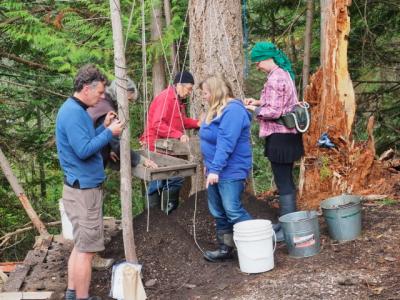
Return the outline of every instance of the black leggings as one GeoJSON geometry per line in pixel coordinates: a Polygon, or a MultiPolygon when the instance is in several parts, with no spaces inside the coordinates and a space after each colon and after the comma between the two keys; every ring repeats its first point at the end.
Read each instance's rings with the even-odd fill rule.
{"type": "Polygon", "coordinates": [[[294,163],[277,163],[271,162],[272,171],[274,176],[274,180],[277,187],[280,195],[284,195],[296,193],[296,189],[293,178],[293,167],[294,163]]]}

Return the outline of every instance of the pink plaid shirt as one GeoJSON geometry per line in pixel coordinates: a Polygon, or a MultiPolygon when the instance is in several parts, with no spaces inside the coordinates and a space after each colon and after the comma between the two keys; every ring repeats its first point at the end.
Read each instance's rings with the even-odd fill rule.
{"type": "Polygon", "coordinates": [[[256,110],[256,115],[260,122],[260,128],[259,137],[266,137],[274,133],[297,133],[296,128],[290,129],[273,121],[282,115],[290,112],[297,103],[298,102],[294,84],[288,72],[278,67],[277,67],[269,73],[265,84],[260,96],[261,104],[256,110]]]}

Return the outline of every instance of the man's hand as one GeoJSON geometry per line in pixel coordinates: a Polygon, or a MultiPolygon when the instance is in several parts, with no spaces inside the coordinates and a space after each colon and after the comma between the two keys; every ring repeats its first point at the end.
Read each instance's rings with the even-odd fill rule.
{"type": "Polygon", "coordinates": [[[187,135],[183,135],[180,137],[180,141],[184,143],[188,143],[189,141],[189,137],[187,135]]]}
{"type": "Polygon", "coordinates": [[[103,125],[104,123],[104,127],[108,127],[112,122],[115,118],[116,120],[118,116],[117,115],[114,111],[109,111],[106,116],[103,125]]]}
{"type": "Polygon", "coordinates": [[[106,128],[110,129],[114,137],[115,136],[119,136],[121,134],[123,127],[123,126],[122,122],[116,119],[106,128]]]}
{"type": "Polygon", "coordinates": [[[207,177],[206,183],[206,187],[207,189],[209,185],[214,185],[212,184],[218,183],[219,179],[219,175],[218,174],[210,173],[209,174],[207,177]]]}
{"type": "Polygon", "coordinates": [[[118,155],[115,153],[115,152],[111,151],[109,156],[110,158],[113,162],[117,162],[119,159],[118,155]]]}
{"type": "Polygon", "coordinates": [[[144,167],[151,168],[157,168],[158,166],[155,162],[149,159],[145,159],[143,163],[144,167]]]}
{"type": "Polygon", "coordinates": [[[253,106],[260,106],[261,102],[260,104],[260,100],[257,100],[253,98],[245,98],[244,101],[243,101],[246,106],[252,105],[253,106]]]}

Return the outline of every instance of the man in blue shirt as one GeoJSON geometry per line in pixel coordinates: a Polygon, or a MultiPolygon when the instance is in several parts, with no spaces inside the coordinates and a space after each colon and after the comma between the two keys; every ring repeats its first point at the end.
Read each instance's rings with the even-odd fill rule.
{"type": "Polygon", "coordinates": [[[122,124],[116,117],[116,112],[108,112],[103,124],[95,129],[92,120],[86,110],[97,103],[103,98],[107,79],[94,65],[85,65],[78,72],[74,81],[74,94],[65,101],[58,113],[56,123],[56,143],[60,164],[64,174],[63,202],[66,213],[73,226],[74,247],[71,253],[68,264],[68,287],[65,298],[69,300],[76,299],[99,299],[95,297],[89,297],[88,293],[91,277],[91,263],[95,253],[104,250],[102,203],[102,190],[101,186],[106,177],[104,171],[100,150],[109,143],[113,136],[119,136],[122,130],[122,124]]]}

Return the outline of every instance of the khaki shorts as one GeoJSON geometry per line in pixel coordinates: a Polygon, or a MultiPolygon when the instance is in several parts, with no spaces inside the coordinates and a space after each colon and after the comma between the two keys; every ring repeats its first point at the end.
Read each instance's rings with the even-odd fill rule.
{"type": "Polygon", "coordinates": [[[64,185],[62,198],[65,211],[73,226],[73,236],[75,247],[81,252],[98,252],[104,250],[103,215],[102,212],[102,188],[84,189],[77,189],[64,185]]]}

